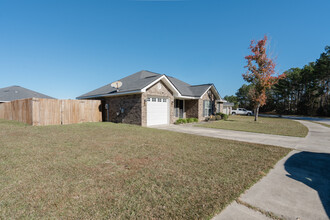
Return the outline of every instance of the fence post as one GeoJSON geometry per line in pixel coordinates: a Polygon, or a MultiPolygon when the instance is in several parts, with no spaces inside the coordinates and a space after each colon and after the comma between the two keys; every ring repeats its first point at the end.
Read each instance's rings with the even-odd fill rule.
{"type": "Polygon", "coordinates": [[[64,100],[60,100],[60,124],[62,125],[63,124],[64,106],[65,102],[64,104],[64,100]]]}

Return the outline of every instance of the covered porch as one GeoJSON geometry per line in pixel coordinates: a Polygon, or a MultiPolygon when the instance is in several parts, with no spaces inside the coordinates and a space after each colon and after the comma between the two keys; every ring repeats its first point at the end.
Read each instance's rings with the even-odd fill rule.
{"type": "Polygon", "coordinates": [[[199,108],[199,100],[197,99],[175,99],[174,102],[174,115],[175,119],[184,118],[199,118],[198,110],[199,108]]]}

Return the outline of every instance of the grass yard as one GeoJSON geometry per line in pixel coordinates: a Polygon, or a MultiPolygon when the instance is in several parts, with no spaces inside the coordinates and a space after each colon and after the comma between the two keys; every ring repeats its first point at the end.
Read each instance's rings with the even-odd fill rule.
{"type": "Polygon", "coordinates": [[[281,158],[291,150],[277,147],[223,140],[121,124],[105,123],[89,123],[59,126],[34,127],[11,121],[0,120],[0,219],[101,219],[125,219],[129,218],[150,219],[207,219],[218,213],[228,204],[263,176],[281,158]]]}
{"type": "Polygon", "coordinates": [[[227,121],[222,120],[220,121],[215,121],[197,125],[196,126],[202,127],[222,129],[231,130],[261,133],[279,135],[301,137],[305,137],[308,133],[308,128],[302,124],[298,122],[289,119],[275,118],[259,117],[257,122],[254,121],[254,116],[235,116],[231,115],[227,121]]]}

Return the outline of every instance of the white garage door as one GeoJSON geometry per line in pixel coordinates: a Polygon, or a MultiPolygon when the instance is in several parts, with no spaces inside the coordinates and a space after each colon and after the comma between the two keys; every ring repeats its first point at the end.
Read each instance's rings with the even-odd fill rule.
{"type": "Polygon", "coordinates": [[[147,126],[155,125],[159,125],[168,124],[169,122],[169,109],[168,105],[169,103],[168,99],[164,98],[156,97],[152,97],[147,99],[147,126]]]}

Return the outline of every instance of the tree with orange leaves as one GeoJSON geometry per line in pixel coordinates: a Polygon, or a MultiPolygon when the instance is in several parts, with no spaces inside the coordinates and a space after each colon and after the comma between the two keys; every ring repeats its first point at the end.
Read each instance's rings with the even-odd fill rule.
{"type": "Polygon", "coordinates": [[[250,93],[250,97],[254,104],[255,121],[258,121],[259,108],[266,104],[266,100],[267,98],[266,94],[266,90],[278,82],[279,79],[286,76],[283,74],[279,76],[275,74],[275,62],[270,58],[268,58],[266,51],[267,36],[265,34],[264,38],[256,42],[252,39],[249,49],[251,50],[252,54],[245,57],[247,64],[244,68],[247,68],[247,72],[243,76],[244,80],[252,84],[253,86],[249,93],[250,93]]]}

